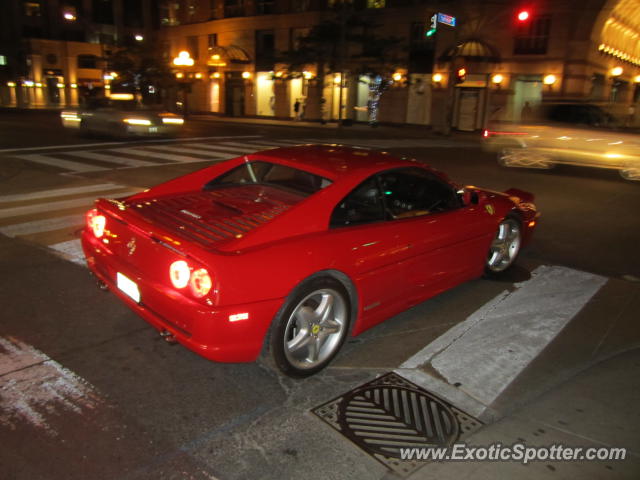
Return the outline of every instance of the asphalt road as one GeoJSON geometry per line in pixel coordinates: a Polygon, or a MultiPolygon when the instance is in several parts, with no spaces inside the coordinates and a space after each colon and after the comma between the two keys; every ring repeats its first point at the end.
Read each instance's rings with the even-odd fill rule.
{"type": "MultiPolygon", "coordinates": [[[[0,304],[3,308],[0,340],[0,476],[11,479],[282,478],[391,478],[387,469],[346,441],[312,415],[309,410],[377,376],[406,364],[407,359],[467,319],[502,292],[528,280],[541,264],[574,278],[597,282],[593,296],[585,295],[586,307],[541,345],[541,353],[525,370],[505,373],[505,380],[518,375],[489,406],[495,416],[504,415],[594,362],[640,344],[640,329],[631,321],[609,325],[607,318],[621,304],[633,306],[640,274],[640,216],[640,185],[623,181],[615,172],[568,169],[540,172],[500,169],[491,156],[481,151],[474,137],[433,138],[416,128],[314,128],[214,122],[193,119],[183,137],[167,142],[117,142],[101,138],[83,139],[61,129],[54,114],[39,112],[0,112],[0,304]],[[333,366],[321,374],[301,382],[282,378],[256,364],[213,364],[178,346],[168,346],[152,329],[107,293],[96,289],[77,255],[77,222],[93,197],[138,190],[204,166],[196,151],[209,149],[221,156],[275,142],[337,141],[381,147],[425,161],[448,173],[455,181],[500,190],[515,187],[534,192],[543,217],[532,245],[524,252],[513,276],[500,283],[478,279],[432,299],[349,341],[333,366]],[[131,163],[117,168],[106,159],[114,155],[131,163]],[[598,311],[587,318],[586,311],[598,311]]],[[[560,311],[568,300],[552,299],[548,309],[560,311]]]]}

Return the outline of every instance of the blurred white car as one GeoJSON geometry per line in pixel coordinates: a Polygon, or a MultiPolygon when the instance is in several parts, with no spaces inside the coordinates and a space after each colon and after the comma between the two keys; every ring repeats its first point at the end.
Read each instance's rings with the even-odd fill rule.
{"type": "Polygon", "coordinates": [[[61,112],[61,119],[64,127],[76,129],[85,134],[101,134],[118,137],[139,136],[172,136],[180,132],[184,124],[184,119],[180,116],[172,113],[139,106],[132,95],[121,95],[108,98],[91,99],[86,106],[73,110],[65,110],[61,112]]]}
{"type": "Polygon", "coordinates": [[[628,129],[620,128],[612,116],[596,105],[563,103],[565,104],[543,104],[534,112],[531,120],[518,124],[496,123],[490,125],[483,135],[483,142],[485,149],[497,152],[499,163],[506,167],[516,167],[548,169],[558,164],[562,164],[612,169],[618,170],[621,176],[628,180],[640,181],[640,135],[628,129]]]}

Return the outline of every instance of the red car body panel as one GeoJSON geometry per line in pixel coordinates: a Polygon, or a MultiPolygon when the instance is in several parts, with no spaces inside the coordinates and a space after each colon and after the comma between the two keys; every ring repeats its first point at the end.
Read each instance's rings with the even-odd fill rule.
{"type": "Polygon", "coordinates": [[[358,185],[372,175],[390,169],[409,167],[431,169],[421,164],[378,152],[333,146],[303,146],[264,151],[220,163],[163,184],[120,201],[97,199],[96,209],[107,218],[104,237],[98,238],[86,227],[81,238],[89,269],[132,309],[159,330],[170,334],[180,343],[211,360],[226,362],[253,361],[260,354],[268,328],[289,294],[305,279],[321,273],[339,278],[351,294],[353,313],[351,335],[356,335],[390,317],[449,288],[482,275],[490,244],[500,221],[514,211],[521,220],[524,244],[529,241],[537,216],[531,194],[513,189],[504,194],[474,189],[477,201],[448,212],[333,229],[328,226],[334,208],[358,185]],[[249,185],[221,190],[203,191],[205,183],[247,161],[258,160],[286,165],[314,173],[333,182],[307,198],[266,186],[249,185]],[[200,300],[172,286],[168,272],[171,263],[184,258],[191,266],[207,268],[214,282],[210,293],[200,300]],[[116,277],[118,271],[137,284],[141,301],[136,302],[117,288],[116,277]]]}

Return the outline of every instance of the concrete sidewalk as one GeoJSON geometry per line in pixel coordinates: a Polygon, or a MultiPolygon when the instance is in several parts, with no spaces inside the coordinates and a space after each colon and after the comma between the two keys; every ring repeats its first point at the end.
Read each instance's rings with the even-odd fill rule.
{"type": "Polygon", "coordinates": [[[621,460],[575,461],[536,461],[527,465],[517,462],[476,461],[450,461],[427,464],[411,476],[412,480],[474,479],[485,480],[503,478],[524,480],[529,479],[585,479],[608,478],[636,480],[640,477],[640,436],[637,431],[640,424],[640,350],[636,349],[619,355],[592,367],[507,417],[480,430],[466,441],[468,446],[485,447],[498,443],[504,446],[523,443],[528,447],[549,447],[560,444],[564,447],[626,448],[626,458],[621,460]]]}
{"type": "Polygon", "coordinates": [[[537,461],[524,466],[521,462],[478,461],[448,461],[429,463],[409,477],[414,480],[519,478],[519,480],[548,478],[587,479],[597,478],[640,479],[640,408],[640,350],[637,313],[640,308],[640,284],[608,278],[606,283],[584,308],[491,406],[500,419],[483,427],[465,440],[466,445],[486,448],[498,443],[504,447],[519,443],[529,447],[549,447],[560,444],[564,447],[626,448],[625,460],[571,461],[537,461]]]}

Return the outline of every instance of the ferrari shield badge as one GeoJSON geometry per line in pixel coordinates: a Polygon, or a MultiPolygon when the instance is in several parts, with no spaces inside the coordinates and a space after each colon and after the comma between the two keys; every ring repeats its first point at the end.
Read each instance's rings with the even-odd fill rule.
{"type": "Polygon", "coordinates": [[[493,205],[489,204],[486,204],[484,207],[488,214],[492,215],[495,213],[495,209],[494,209],[493,205]]]}
{"type": "Polygon", "coordinates": [[[131,239],[127,244],[128,252],[129,256],[133,255],[137,247],[136,244],[135,238],[131,238],[131,239]]]}

